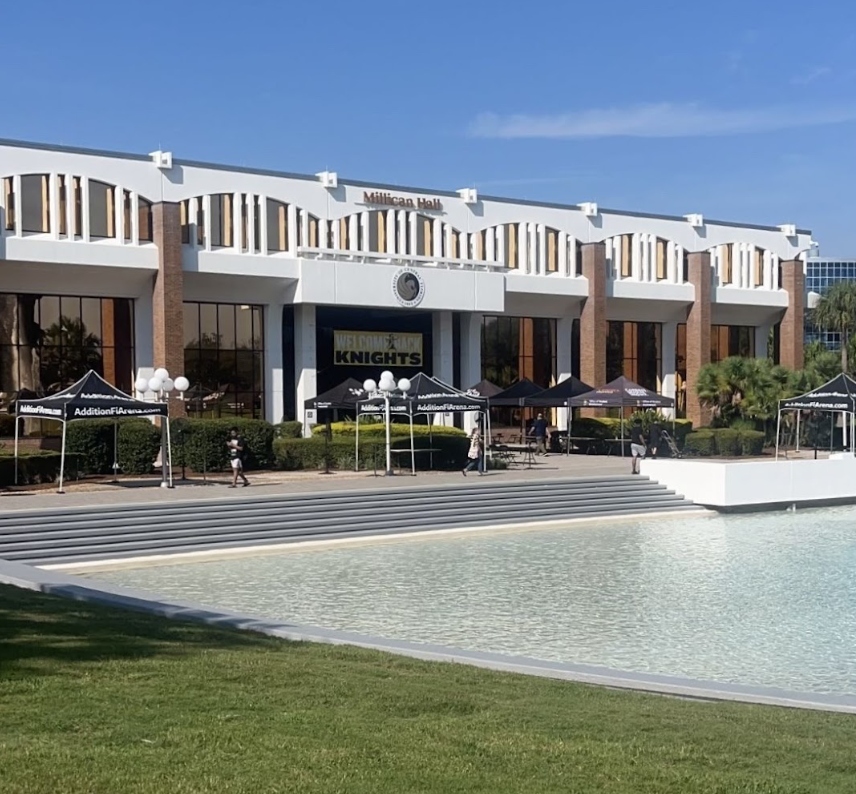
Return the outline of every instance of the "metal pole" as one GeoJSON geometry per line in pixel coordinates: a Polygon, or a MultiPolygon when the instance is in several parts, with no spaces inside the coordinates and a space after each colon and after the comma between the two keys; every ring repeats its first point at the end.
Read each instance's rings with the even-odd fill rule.
{"type": "Polygon", "coordinates": [[[384,396],[385,422],[386,426],[385,430],[386,440],[386,470],[385,475],[390,476],[394,474],[391,465],[391,428],[390,405],[390,396],[389,392],[384,392],[384,396]]]}
{"type": "Polygon", "coordinates": [[[778,460],[779,454],[779,444],[781,421],[781,408],[779,408],[777,414],[777,428],[776,439],[775,456],[775,460],[778,460]]]}
{"type": "Polygon", "coordinates": [[[799,453],[800,449],[800,427],[801,411],[796,411],[796,436],[795,453],[799,453]]]}
{"type": "Polygon", "coordinates": [[[14,450],[15,461],[14,484],[18,485],[19,471],[18,467],[19,463],[18,459],[19,437],[19,417],[17,414],[17,404],[16,406],[16,414],[14,422],[15,435],[14,450]]]}
{"type": "Polygon", "coordinates": [[[118,422],[114,422],[114,459],[112,469],[113,467],[114,482],[116,482],[118,478],[117,472],[119,467],[118,464],[118,422]]]}
{"type": "Polygon", "coordinates": [[[355,444],[355,471],[359,471],[359,424],[361,415],[358,402],[356,413],[356,421],[355,444]]]}
{"type": "Polygon", "coordinates": [[[567,404],[567,416],[566,427],[567,431],[566,442],[566,456],[570,456],[572,419],[572,409],[570,401],[568,397],[567,404]]]}
{"type": "Polygon", "coordinates": [[[413,430],[413,415],[411,409],[410,416],[410,429],[411,451],[411,455],[412,475],[415,476],[416,475],[415,464],[414,435],[413,430]]]}
{"type": "Polygon", "coordinates": [[[161,458],[162,478],[161,487],[165,488],[169,487],[167,475],[167,460],[166,437],[166,425],[167,419],[163,416],[161,419],[161,458]]]}
{"type": "Polygon", "coordinates": [[[623,404],[620,408],[620,438],[621,454],[622,458],[625,457],[624,429],[624,408],[623,404]]]}
{"type": "Polygon", "coordinates": [[[62,419],[63,428],[62,435],[61,462],[59,480],[58,493],[64,493],[63,488],[66,448],[66,435],[67,421],[62,419]]]}
{"type": "Polygon", "coordinates": [[[167,445],[169,472],[169,488],[174,488],[173,477],[173,471],[171,451],[172,452],[170,422],[168,415],[165,420],[166,424],[167,445]]]}

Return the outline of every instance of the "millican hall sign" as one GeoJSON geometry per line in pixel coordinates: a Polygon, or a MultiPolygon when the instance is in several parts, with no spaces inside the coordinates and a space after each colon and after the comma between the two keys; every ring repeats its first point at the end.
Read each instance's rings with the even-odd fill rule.
{"type": "Polygon", "coordinates": [[[400,196],[384,192],[376,191],[371,192],[365,191],[363,195],[363,201],[367,204],[400,207],[404,209],[419,209],[431,211],[438,211],[442,210],[442,202],[437,198],[416,198],[400,196]]]}

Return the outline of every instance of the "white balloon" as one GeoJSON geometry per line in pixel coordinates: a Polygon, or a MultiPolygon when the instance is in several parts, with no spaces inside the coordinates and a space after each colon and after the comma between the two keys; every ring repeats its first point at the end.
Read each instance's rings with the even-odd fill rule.
{"type": "Polygon", "coordinates": [[[174,381],[168,377],[162,380],[162,389],[166,392],[171,392],[175,387],[174,381]]]}
{"type": "Polygon", "coordinates": [[[143,377],[138,377],[135,382],[135,387],[136,391],[144,393],[148,391],[148,386],[149,382],[147,378],[143,377]]]}
{"type": "Polygon", "coordinates": [[[169,378],[169,373],[167,369],[163,368],[157,368],[154,373],[154,377],[158,379],[163,382],[165,380],[169,378]]]}
{"type": "Polygon", "coordinates": [[[368,379],[363,382],[363,387],[365,391],[371,393],[377,391],[377,383],[372,379],[368,379]]]}
{"type": "Polygon", "coordinates": [[[411,388],[411,384],[410,380],[406,378],[401,378],[398,383],[398,389],[403,392],[408,392],[411,388]]]}
{"type": "Polygon", "coordinates": [[[163,386],[161,379],[154,377],[148,381],[148,389],[154,392],[159,392],[163,386]]]}
{"type": "Polygon", "coordinates": [[[175,379],[174,384],[175,388],[180,392],[184,392],[188,391],[190,386],[189,381],[185,376],[180,376],[175,379]]]}

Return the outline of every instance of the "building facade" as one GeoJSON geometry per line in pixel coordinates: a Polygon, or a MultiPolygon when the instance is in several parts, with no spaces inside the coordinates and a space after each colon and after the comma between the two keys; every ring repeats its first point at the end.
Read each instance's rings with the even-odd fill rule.
{"type": "Polygon", "coordinates": [[[774,227],[608,210],[594,204],[560,205],[482,196],[475,190],[439,191],[344,180],[331,172],[297,175],[174,160],[169,152],[133,155],[4,141],[0,151],[0,412],[19,391],[51,392],[63,387],[91,366],[129,392],[136,376],[161,366],[191,379],[191,401],[175,408],[205,415],[303,419],[303,401],[351,376],[362,380],[388,367],[399,377],[422,370],[464,389],[486,377],[503,386],[526,376],[547,387],[573,374],[596,386],[620,374],[677,399],[679,413],[699,423],[705,419],[692,387],[700,366],[731,354],[766,356],[770,328],[776,327],[781,363],[802,366],[805,288],[802,255],[811,245],[811,232],[788,225],[774,227]]]}
{"type": "MultiPolygon", "coordinates": [[[[822,296],[830,286],[837,282],[856,281],[856,259],[839,259],[811,256],[806,259],[806,287],[807,293],[815,293],[822,296]]],[[[805,326],[805,340],[807,344],[819,342],[831,350],[839,350],[841,345],[840,333],[828,331],[818,327],[812,322],[810,316],[807,316],[805,326]]]]}

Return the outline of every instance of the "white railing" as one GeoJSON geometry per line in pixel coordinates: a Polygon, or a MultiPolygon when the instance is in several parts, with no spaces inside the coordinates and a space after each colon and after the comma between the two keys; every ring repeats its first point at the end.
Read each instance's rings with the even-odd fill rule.
{"type": "Polygon", "coordinates": [[[406,254],[393,254],[363,251],[308,247],[297,247],[297,256],[312,259],[327,259],[337,261],[349,261],[374,264],[388,264],[398,266],[406,266],[410,265],[448,269],[466,269],[483,270],[496,272],[509,270],[505,264],[501,263],[478,260],[422,256],[406,254]]]}

